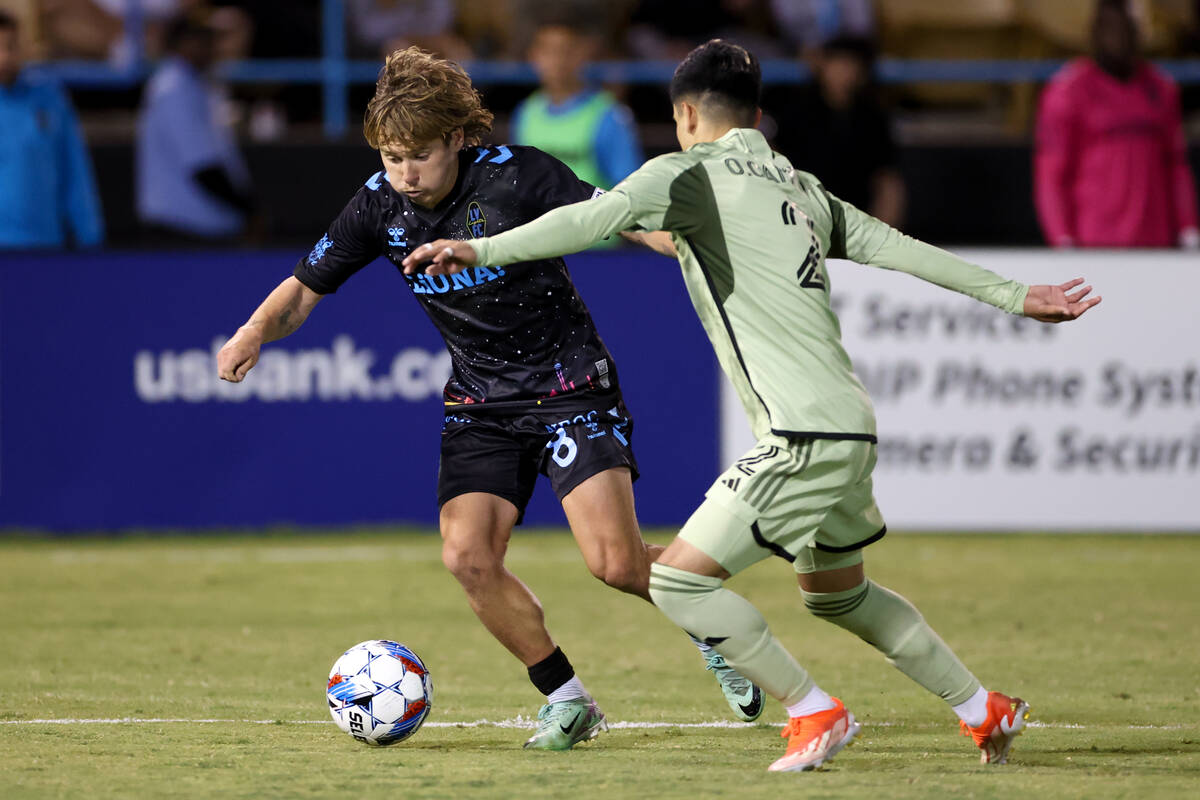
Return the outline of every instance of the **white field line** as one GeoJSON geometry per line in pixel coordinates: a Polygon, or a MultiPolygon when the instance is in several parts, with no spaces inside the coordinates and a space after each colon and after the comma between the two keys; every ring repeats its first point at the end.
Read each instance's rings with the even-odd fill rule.
{"type": "MultiPolygon", "coordinates": [[[[103,564],[132,565],[151,563],[186,564],[199,563],[222,564],[317,564],[395,562],[441,564],[440,541],[431,539],[431,546],[393,545],[343,545],[228,547],[182,546],[144,551],[56,549],[47,554],[53,564],[67,566],[86,566],[103,564]]],[[[548,549],[523,546],[528,543],[516,543],[508,552],[506,560],[515,563],[570,563],[583,561],[578,551],[572,547],[548,549]]]]}
{"type": "MultiPolygon", "coordinates": [[[[332,720],[269,720],[225,719],[147,718],[117,718],[0,720],[0,725],[26,726],[33,725],[54,725],[187,724],[332,725],[332,720]]],[[[657,722],[618,721],[609,723],[609,729],[733,729],[757,727],[760,723],[721,721],[695,722],[657,722]]],[[[536,727],[536,720],[519,716],[512,719],[494,721],[485,719],[458,722],[446,721],[433,721],[425,723],[425,727],[438,728],[483,728],[532,729],[536,727]]],[[[1071,729],[1085,730],[1090,728],[1110,726],[1093,726],[1070,723],[1049,723],[1031,720],[1027,725],[1032,728],[1071,729]]],[[[1129,730],[1178,730],[1191,728],[1196,726],[1177,724],[1173,725],[1137,725],[1123,726],[1129,730]]],[[[895,727],[899,722],[862,722],[865,727],[895,727]]],[[[783,723],[761,723],[781,727],[783,723]]]]}

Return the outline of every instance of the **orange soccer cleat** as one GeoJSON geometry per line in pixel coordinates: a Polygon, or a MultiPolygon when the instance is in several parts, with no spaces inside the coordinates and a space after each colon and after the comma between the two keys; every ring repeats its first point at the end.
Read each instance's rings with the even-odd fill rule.
{"type": "Polygon", "coordinates": [[[835,708],[800,717],[792,717],[780,735],[790,740],[785,755],[770,765],[769,771],[804,771],[817,769],[830,760],[857,736],[861,727],[852,714],[846,710],[840,699],[832,698],[835,708]]]}
{"type": "Polygon", "coordinates": [[[1022,732],[1030,715],[1030,706],[1019,698],[1011,698],[998,692],[988,692],[988,716],[984,723],[976,727],[972,727],[960,721],[960,730],[964,736],[970,735],[981,751],[981,764],[1005,764],[1014,739],[1022,732]]]}

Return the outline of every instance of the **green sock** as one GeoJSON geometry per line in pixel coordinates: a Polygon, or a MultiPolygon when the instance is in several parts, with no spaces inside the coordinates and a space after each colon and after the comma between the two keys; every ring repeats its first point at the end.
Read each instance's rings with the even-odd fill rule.
{"type": "Polygon", "coordinates": [[[953,705],[965,702],[980,688],[980,684],[946,644],[926,622],[918,610],[902,596],[868,580],[853,589],[834,593],[813,593],[800,590],[805,606],[815,615],[850,631],[881,651],[894,666],[919,684],[953,705]]]}
{"type": "Polygon", "coordinates": [[[799,702],[814,686],[812,679],[771,633],[764,618],[754,606],[738,594],[724,588],[720,579],[707,577],[655,563],[651,565],[650,593],[655,605],[673,621],[696,639],[708,643],[722,656],[730,666],[762,688],[764,692],[789,705],[799,702]]]}

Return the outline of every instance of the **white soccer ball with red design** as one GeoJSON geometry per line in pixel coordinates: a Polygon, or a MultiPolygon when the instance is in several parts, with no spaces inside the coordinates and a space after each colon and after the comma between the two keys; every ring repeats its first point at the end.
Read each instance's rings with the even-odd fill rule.
{"type": "Polygon", "coordinates": [[[327,699],[331,714],[339,728],[361,742],[375,746],[384,746],[400,742],[415,734],[426,718],[432,705],[433,691],[429,672],[419,657],[406,646],[390,640],[370,640],[356,645],[343,653],[334,663],[327,687],[327,699]]]}

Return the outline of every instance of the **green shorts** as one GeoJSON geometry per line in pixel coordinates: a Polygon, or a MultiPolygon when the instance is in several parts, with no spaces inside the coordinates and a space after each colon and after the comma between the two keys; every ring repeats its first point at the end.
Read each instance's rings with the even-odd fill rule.
{"type": "Polygon", "coordinates": [[[861,562],[861,548],[883,537],[887,530],[872,494],[872,471],[876,462],[876,444],[867,441],[811,439],[793,440],[769,434],[720,476],[707,492],[705,500],[680,531],[680,536],[734,574],[773,554],[792,562],[798,572],[815,572],[861,562]]]}

